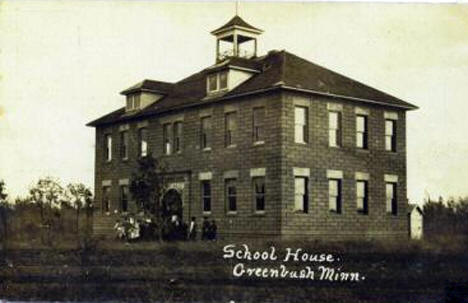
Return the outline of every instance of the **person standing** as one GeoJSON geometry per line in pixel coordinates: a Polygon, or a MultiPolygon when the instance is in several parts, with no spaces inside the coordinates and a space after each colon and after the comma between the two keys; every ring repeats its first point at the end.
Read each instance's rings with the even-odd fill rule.
{"type": "Polygon", "coordinates": [[[196,217],[192,217],[190,222],[188,236],[189,240],[195,241],[196,239],[196,231],[197,227],[196,222],[196,217]]]}
{"type": "Polygon", "coordinates": [[[216,241],[217,239],[217,226],[215,220],[212,220],[210,225],[209,226],[209,240],[216,241]]]}
{"type": "Polygon", "coordinates": [[[207,218],[208,217],[204,217],[204,219],[202,225],[202,234],[201,239],[204,240],[208,240],[209,238],[210,224],[207,218]]]}

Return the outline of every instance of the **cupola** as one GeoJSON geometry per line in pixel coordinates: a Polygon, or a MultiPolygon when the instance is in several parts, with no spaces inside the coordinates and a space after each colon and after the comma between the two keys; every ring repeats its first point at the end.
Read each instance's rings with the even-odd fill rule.
{"type": "Polygon", "coordinates": [[[252,58],[257,56],[257,38],[263,31],[254,27],[246,22],[236,14],[229,22],[217,29],[211,32],[216,38],[216,61],[217,63],[231,57],[252,58]]]}

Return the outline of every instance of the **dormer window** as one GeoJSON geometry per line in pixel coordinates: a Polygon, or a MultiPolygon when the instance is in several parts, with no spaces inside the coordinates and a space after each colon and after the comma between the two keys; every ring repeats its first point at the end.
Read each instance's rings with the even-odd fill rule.
{"type": "Polygon", "coordinates": [[[127,96],[127,103],[126,107],[127,111],[139,109],[140,107],[140,95],[138,94],[132,94],[127,96]]]}
{"type": "Polygon", "coordinates": [[[217,72],[219,73],[210,74],[207,78],[207,82],[208,92],[211,93],[219,92],[228,88],[228,73],[227,71],[217,72]]]}

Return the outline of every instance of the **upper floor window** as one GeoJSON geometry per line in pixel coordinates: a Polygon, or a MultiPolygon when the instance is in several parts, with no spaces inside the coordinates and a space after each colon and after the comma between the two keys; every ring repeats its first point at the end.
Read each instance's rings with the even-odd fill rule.
{"type": "Polygon", "coordinates": [[[368,182],[365,180],[357,180],[356,183],[356,191],[357,207],[357,211],[360,213],[367,214],[368,212],[368,182]]]}
{"type": "Polygon", "coordinates": [[[123,212],[127,212],[128,210],[129,191],[129,189],[127,185],[123,185],[121,186],[120,187],[120,210],[123,212]]]}
{"type": "Polygon", "coordinates": [[[337,147],[341,146],[341,113],[339,112],[333,111],[329,111],[329,146],[333,147],[337,147]]]}
{"type": "Polygon", "coordinates": [[[227,89],[228,85],[228,75],[227,71],[224,71],[220,72],[208,75],[207,80],[207,84],[208,92],[216,92],[221,91],[227,89]]]}
{"type": "Polygon", "coordinates": [[[111,161],[112,159],[112,137],[110,134],[106,134],[104,140],[105,160],[107,161],[111,161]]]}
{"type": "Polygon", "coordinates": [[[308,212],[308,178],[304,177],[295,177],[294,191],[295,195],[294,207],[294,211],[306,213],[308,212]]]}
{"type": "Polygon", "coordinates": [[[255,143],[259,143],[264,142],[264,128],[265,112],[265,108],[263,107],[258,107],[253,109],[253,142],[255,143]]]}
{"type": "Polygon", "coordinates": [[[307,107],[295,106],[294,116],[295,122],[295,142],[298,143],[307,143],[308,137],[308,111],[307,107]]]}
{"type": "Polygon", "coordinates": [[[394,120],[386,119],[385,122],[385,150],[395,152],[396,150],[396,121],[394,120]]]}
{"type": "Polygon", "coordinates": [[[148,133],[147,128],[140,128],[138,132],[140,133],[138,134],[139,140],[139,153],[140,157],[144,157],[148,155],[148,133]]]}
{"type": "Polygon", "coordinates": [[[211,184],[209,180],[206,180],[201,182],[201,190],[202,206],[203,212],[211,212],[211,184]]]}
{"type": "Polygon", "coordinates": [[[254,201],[255,212],[256,212],[260,213],[265,211],[265,178],[263,177],[256,177],[254,178],[253,179],[254,201]]]}
{"type": "Polygon", "coordinates": [[[170,155],[172,152],[172,135],[171,137],[172,131],[172,124],[168,123],[163,125],[163,134],[164,150],[164,154],[166,155],[170,155]]]}
{"type": "Polygon", "coordinates": [[[212,130],[211,121],[211,116],[201,117],[201,148],[203,149],[207,149],[211,147],[211,134],[212,130]]]}
{"type": "Polygon", "coordinates": [[[392,182],[386,182],[385,187],[386,185],[386,209],[387,213],[390,213],[394,215],[397,215],[397,204],[396,187],[396,183],[392,182]]]}
{"type": "Polygon", "coordinates": [[[175,122],[174,125],[174,151],[177,152],[177,153],[182,151],[182,134],[183,126],[182,122],[175,122]]]}
{"type": "Polygon", "coordinates": [[[368,123],[367,119],[368,119],[366,115],[357,115],[356,118],[356,145],[358,148],[367,149],[368,147],[368,123]]]}
{"type": "Polygon", "coordinates": [[[129,159],[128,158],[128,131],[123,131],[121,132],[120,133],[120,155],[123,160],[129,159]]]}
{"type": "Polygon", "coordinates": [[[234,179],[226,179],[225,182],[225,195],[227,206],[227,212],[229,213],[233,213],[237,212],[237,201],[236,184],[236,180],[234,179]]]}
{"type": "Polygon", "coordinates": [[[236,135],[237,127],[237,116],[236,112],[230,112],[225,114],[225,146],[227,147],[236,145],[235,144],[236,135]]]}
{"type": "Polygon", "coordinates": [[[126,109],[129,110],[139,109],[140,107],[140,95],[138,94],[132,94],[127,96],[127,100],[126,109]]]}
{"type": "Polygon", "coordinates": [[[329,182],[329,210],[333,212],[340,213],[341,213],[341,204],[342,200],[341,189],[341,180],[339,179],[329,179],[328,184],[329,182]]]}

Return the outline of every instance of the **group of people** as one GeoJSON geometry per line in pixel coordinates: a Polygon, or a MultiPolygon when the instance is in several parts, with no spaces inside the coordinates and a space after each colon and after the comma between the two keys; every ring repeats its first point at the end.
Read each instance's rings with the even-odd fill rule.
{"type": "MultiPolygon", "coordinates": [[[[189,240],[193,241],[197,240],[197,226],[196,217],[192,217],[190,222],[188,225],[180,219],[177,215],[173,215],[167,225],[165,229],[164,236],[165,240],[169,241],[180,240],[189,240]]],[[[205,217],[202,224],[201,235],[201,240],[209,240],[213,241],[217,239],[217,226],[215,220],[210,221],[205,217]]]]}

